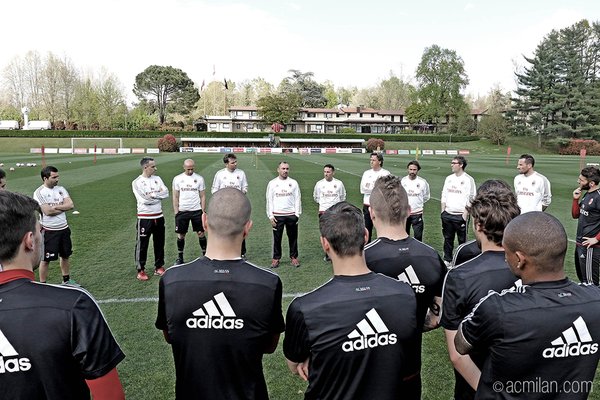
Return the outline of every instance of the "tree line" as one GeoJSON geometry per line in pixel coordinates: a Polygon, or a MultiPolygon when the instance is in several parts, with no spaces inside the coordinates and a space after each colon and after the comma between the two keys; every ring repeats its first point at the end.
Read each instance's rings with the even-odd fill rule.
{"type": "Polygon", "coordinates": [[[287,124],[297,116],[299,108],[335,108],[339,106],[359,106],[388,110],[404,109],[408,123],[455,133],[477,133],[501,144],[508,134],[536,135],[540,138],[558,138],[591,137],[598,134],[600,123],[600,28],[599,24],[582,20],[569,27],[551,32],[543,38],[531,57],[523,56],[524,65],[515,71],[517,87],[513,94],[494,86],[484,97],[476,98],[462,94],[469,81],[462,58],[453,50],[434,45],[425,48],[412,80],[391,73],[372,87],[336,87],[331,81],[317,82],[312,72],[293,70],[276,86],[260,77],[240,82],[214,80],[207,84],[194,82],[183,70],[169,66],[150,66],[136,76],[132,91],[139,100],[131,107],[127,106],[124,86],[115,75],[103,69],[99,74],[81,73],[66,56],[62,58],[50,53],[43,57],[34,51],[12,59],[2,72],[2,96],[0,100],[0,118],[20,120],[22,106],[29,106],[31,119],[49,119],[59,128],[100,129],[154,129],[166,125],[191,126],[206,115],[227,115],[231,106],[257,106],[265,122],[287,124]],[[486,117],[476,125],[470,112],[472,108],[487,110],[486,117]]]}

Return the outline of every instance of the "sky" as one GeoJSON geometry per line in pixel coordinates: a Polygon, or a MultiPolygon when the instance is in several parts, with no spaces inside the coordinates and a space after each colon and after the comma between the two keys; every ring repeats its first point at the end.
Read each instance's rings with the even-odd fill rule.
{"type": "Polygon", "coordinates": [[[317,0],[54,0],[9,0],[2,5],[3,16],[2,27],[5,37],[0,48],[0,68],[4,68],[14,57],[22,57],[30,50],[67,57],[85,73],[98,73],[104,68],[118,77],[130,99],[135,76],[151,65],[169,65],[181,69],[200,86],[203,81],[228,79],[236,82],[261,77],[276,85],[293,69],[313,73],[317,82],[331,81],[336,87],[370,87],[393,74],[415,83],[414,74],[425,48],[435,44],[455,51],[463,59],[470,82],[464,93],[484,96],[495,85],[506,91],[515,89],[514,67],[526,65],[522,55],[531,56],[537,45],[551,30],[564,28],[582,19],[600,22],[600,1],[594,0],[463,0],[417,0],[408,2],[404,0],[337,1],[317,0]]]}

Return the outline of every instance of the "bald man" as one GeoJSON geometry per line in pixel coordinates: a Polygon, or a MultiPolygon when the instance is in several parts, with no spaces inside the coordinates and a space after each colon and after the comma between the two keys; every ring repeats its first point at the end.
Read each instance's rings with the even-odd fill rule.
{"type": "Polygon", "coordinates": [[[563,226],[555,217],[540,211],[534,211],[522,215],[512,220],[505,228],[503,242],[508,265],[514,274],[522,280],[523,286],[515,290],[489,293],[460,324],[455,340],[456,350],[463,355],[479,350],[488,351],[489,355],[483,366],[477,388],[476,398],[529,399],[587,399],[591,392],[595,373],[599,360],[598,341],[600,337],[600,289],[594,285],[574,283],[567,278],[564,271],[564,261],[567,248],[567,236],[563,226]]]}
{"type": "Polygon", "coordinates": [[[202,224],[202,215],[205,205],[205,183],[203,177],[195,172],[195,162],[191,159],[185,159],[183,166],[184,172],[176,176],[173,180],[172,186],[173,196],[173,207],[175,218],[175,231],[177,235],[177,243],[178,257],[174,265],[184,264],[184,258],[185,238],[191,221],[193,231],[197,234],[203,255],[206,251],[207,242],[202,224]]]}
{"type": "Polygon", "coordinates": [[[202,398],[213,399],[269,399],[262,367],[263,354],[274,352],[284,325],[281,305],[282,293],[282,283],[277,275],[243,260],[240,255],[241,243],[252,227],[250,201],[239,189],[225,188],[214,193],[208,207],[208,213],[202,215],[203,223],[208,235],[206,256],[186,264],[172,267],[165,272],[159,284],[159,303],[156,327],[164,332],[167,342],[172,345],[176,374],[176,399],[202,398]]]}

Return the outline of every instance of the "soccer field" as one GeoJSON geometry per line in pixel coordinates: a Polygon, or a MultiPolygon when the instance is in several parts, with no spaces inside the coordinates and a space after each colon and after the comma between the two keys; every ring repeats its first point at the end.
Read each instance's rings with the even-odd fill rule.
{"type": "MultiPolygon", "coordinates": [[[[158,278],[153,276],[148,282],[138,282],[135,277],[134,250],[136,234],[136,206],[130,182],[140,174],[139,156],[99,156],[95,165],[92,156],[46,156],[46,163],[59,168],[60,182],[70,193],[79,215],[67,214],[72,231],[73,245],[71,276],[94,295],[99,302],[113,332],[127,356],[118,368],[128,399],[174,399],[174,368],[170,348],[164,341],[162,333],[154,328],[158,278]]],[[[330,264],[323,261],[319,241],[316,204],[312,198],[314,183],[323,177],[322,166],[331,162],[336,168],[336,177],[344,182],[350,202],[360,207],[363,201],[358,189],[362,172],[369,168],[369,155],[261,155],[238,154],[238,166],[247,173],[254,226],[247,241],[248,260],[260,266],[270,265],[272,236],[265,210],[265,191],[268,181],[275,177],[278,161],[283,160],[290,162],[290,176],[299,182],[302,194],[302,214],[299,224],[299,259],[302,265],[299,269],[292,268],[287,260],[287,242],[284,237],[282,265],[277,271],[284,284],[284,312],[294,295],[309,291],[325,282],[331,275],[330,264]]],[[[561,220],[571,241],[566,261],[567,275],[576,280],[573,265],[573,242],[577,222],[570,217],[571,198],[580,169],[580,158],[572,156],[536,156],[536,170],[547,176],[551,183],[553,196],[549,212],[561,220]]],[[[425,334],[423,349],[423,399],[451,399],[454,380],[441,329],[425,334]]],[[[422,156],[420,160],[422,167],[420,175],[430,183],[432,199],[425,206],[425,222],[424,241],[441,252],[442,243],[439,200],[444,179],[450,172],[450,156],[422,156]]],[[[196,172],[205,178],[208,200],[214,172],[223,167],[222,154],[163,153],[155,156],[158,168],[157,173],[169,188],[173,177],[182,172],[183,160],[191,156],[196,162],[196,172]]],[[[8,176],[8,189],[30,195],[41,184],[39,155],[0,154],[0,159],[8,176]],[[36,162],[38,167],[20,167],[11,173],[8,169],[18,163],[36,162]]],[[[278,350],[264,359],[265,374],[272,399],[302,399],[306,384],[288,372],[279,342],[278,350]]],[[[466,171],[475,178],[477,185],[490,178],[504,179],[512,186],[518,155],[513,155],[506,164],[505,156],[469,154],[466,171]]],[[[169,199],[162,202],[167,225],[166,260],[169,265],[177,258],[172,205],[169,199]]],[[[404,176],[410,156],[390,155],[385,158],[384,167],[394,174],[404,176]]],[[[199,244],[190,231],[187,238],[185,260],[191,260],[199,255],[199,244]]],[[[50,268],[49,283],[61,282],[59,264],[53,261],[50,268]]],[[[150,248],[148,264],[152,266],[153,256],[150,248]]]]}

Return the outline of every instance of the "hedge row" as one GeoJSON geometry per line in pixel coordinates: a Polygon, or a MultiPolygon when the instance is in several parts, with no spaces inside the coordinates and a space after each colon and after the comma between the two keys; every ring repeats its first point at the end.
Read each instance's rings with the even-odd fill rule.
{"type": "MultiPolygon", "coordinates": [[[[400,142],[462,142],[475,141],[480,140],[478,136],[438,134],[319,134],[293,133],[280,133],[275,135],[283,139],[288,138],[293,138],[308,137],[316,139],[362,139],[367,140],[371,138],[377,138],[385,141],[400,142]]],[[[133,138],[159,138],[164,136],[166,132],[162,131],[121,131],[117,130],[105,131],[90,131],[78,130],[74,131],[38,130],[19,131],[17,130],[0,130],[0,137],[28,137],[32,138],[43,137],[60,138],[83,137],[110,137],[133,138]]],[[[237,138],[241,137],[250,138],[262,138],[268,135],[268,132],[172,132],[178,137],[237,138]]]]}

